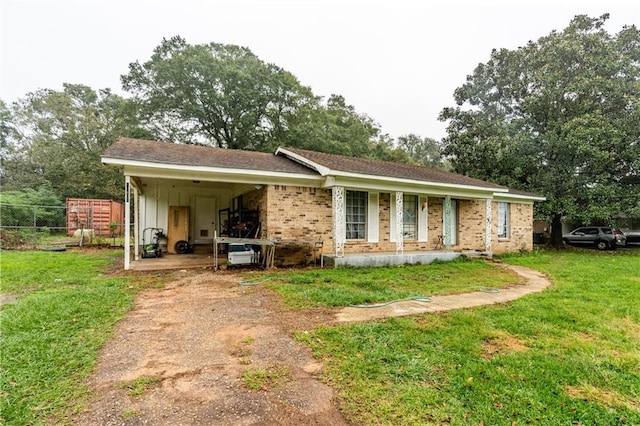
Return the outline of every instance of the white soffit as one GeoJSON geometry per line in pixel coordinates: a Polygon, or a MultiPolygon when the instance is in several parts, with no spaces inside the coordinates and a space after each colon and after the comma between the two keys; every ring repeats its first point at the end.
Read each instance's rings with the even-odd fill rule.
{"type": "Polygon", "coordinates": [[[171,164],[145,162],[141,161],[117,159],[102,157],[103,164],[115,165],[123,167],[125,175],[153,178],[184,179],[195,179],[234,182],[250,182],[259,181],[263,183],[274,181],[292,184],[297,182],[321,186],[324,178],[315,175],[248,169],[241,169],[171,164]]]}

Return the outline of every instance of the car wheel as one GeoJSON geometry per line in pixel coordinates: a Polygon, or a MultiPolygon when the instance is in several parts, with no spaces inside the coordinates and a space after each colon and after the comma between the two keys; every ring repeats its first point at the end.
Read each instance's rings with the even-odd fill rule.
{"type": "Polygon", "coordinates": [[[598,250],[605,250],[609,248],[609,246],[608,242],[601,240],[599,241],[597,241],[595,245],[598,250]]]}

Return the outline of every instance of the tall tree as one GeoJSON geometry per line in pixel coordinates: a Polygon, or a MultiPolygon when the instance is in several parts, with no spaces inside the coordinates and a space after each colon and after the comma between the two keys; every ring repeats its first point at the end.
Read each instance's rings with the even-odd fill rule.
{"type": "Polygon", "coordinates": [[[333,94],[329,97],[325,104],[319,103],[299,110],[297,114],[291,118],[286,131],[276,143],[306,149],[355,157],[375,157],[375,150],[374,143],[380,135],[380,130],[377,124],[365,114],[360,113],[341,96],[333,94]]]}
{"type": "Polygon", "coordinates": [[[439,167],[444,168],[444,162],[441,153],[439,142],[434,139],[426,137],[423,138],[414,134],[407,135],[398,137],[398,147],[405,151],[413,161],[426,166],[439,167]]]}
{"type": "Polygon", "coordinates": [[[603,29],[608,14],[595,19],[578,14],[562,32],[553,32],[516,50],[494,50],[487,64],[479,64],[465,84],[455,90],[456,107],[445,108],[440,115],[441,120],[448,120],[448,135],[444,140],[444,153],[450,156],[455,171],[547,196],[547,200],[538,207],[537,214],[552,221],[552,243],[561,244],[561,219],[583,222],[610,222],[619,214],[640,214],[640,33],[635,26],[624,27],[615,37],[603,29]]]}
{"type": "Polygon", "coordinates": [[[59,197],[122,198],[123,177],[119,171],[102,165],[100,159],[102,152],[120,136],[149,137],[148,133],[139,128],[135,109],[132,103],[106,89],[97,92],[87,86],[74,84],[64,84],[63,91],[44,89],[31,93],[11,105],[8,121],[11,131],[6,140],[6,153],[2,168],[4,189],[17,191],[48,186],[55,188],[59,197]]]}
{"type": "Polygon", "coordinates": [[[160,138],[176,142],[209,144],[220,147],[236,149],[267,150],[273,146],[273,140],[280,138],[287,129],[289,120],[300,108],[317,103],[310,89],[301,85],[293,75],[272,64],[264,63],[247,48],[215,43],[200,45],[190,45],[183,38],[176,36],[161,43],[155,50],[150,60],[144,63],[134,62],[129,65],[129,73],[121,77],[124,89],[131,92],[144,111],[148,124],[160,138]]]}

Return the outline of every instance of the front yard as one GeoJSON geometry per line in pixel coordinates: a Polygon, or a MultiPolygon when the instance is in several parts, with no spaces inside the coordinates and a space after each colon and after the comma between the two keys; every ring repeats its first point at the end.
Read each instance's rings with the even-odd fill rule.
{"type": "MultiPolygon", "coordinates": [[[[538,270],[550,276],[554,285],[543,293],[529,296],[505,305],[388,320],[378,322],[322,328],[312,333],[299,334],[296,338],[313,348],[315,355],[325,361],[324,378],[340,391],[342,412],[356,424],[554,424],[595,425],[640,424],[640,256],[632,252],[606,253],[569,251],[506,257],[504,261],[538,270]]],[[[461,272],[471,283],[475,278],[475,267],[461,272]]]]}
{"type": "MultiPolygon", "coordinates": [[[[571,251],[504,257],[502,261],[536,269],[550,276],[554,285],[543,293],[527,296],[509,304],[355,324],[325,327],[296,335],[297,340],[310,347],[325,365],[321,376],[338,391],[340,407],[348,421],[359,424],[640,424],[640,255],[632,252],[603,253],[571,251]]],[[[85,380],[94,367],[99,349],[111,334],[115,323],[126,313],[137,290],[162,285],[163,275],[103,274],[123,253],[102,250],[90,252],[1,252],[2,294],[13,294],[18,300],[0,307],[2,337],[0,423],[15,424],[64,423],[90,399],[85,380]]],[[[281,294],[283,301],[303,313],[308,309],[380,302],[411,297],[464,292],[507,286],[517,279],[507,271],[481,261],[457,261],[428,265],[379,269],[309,270],[246,274],[245,285],[265,285],[281,294]]]]}

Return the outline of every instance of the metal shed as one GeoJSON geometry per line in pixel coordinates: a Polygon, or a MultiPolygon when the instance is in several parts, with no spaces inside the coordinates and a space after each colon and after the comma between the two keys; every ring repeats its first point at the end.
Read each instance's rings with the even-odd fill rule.
{"type": "Polygon", "coordinates": [[[111,200],[98,199],[66,198],[67,224],[67,235],[72,236],[77,229],[93,230],[94,235],[108,236],[113,235],[122,235],[124,228],[124,207],[122,203],[111,200]]]}

